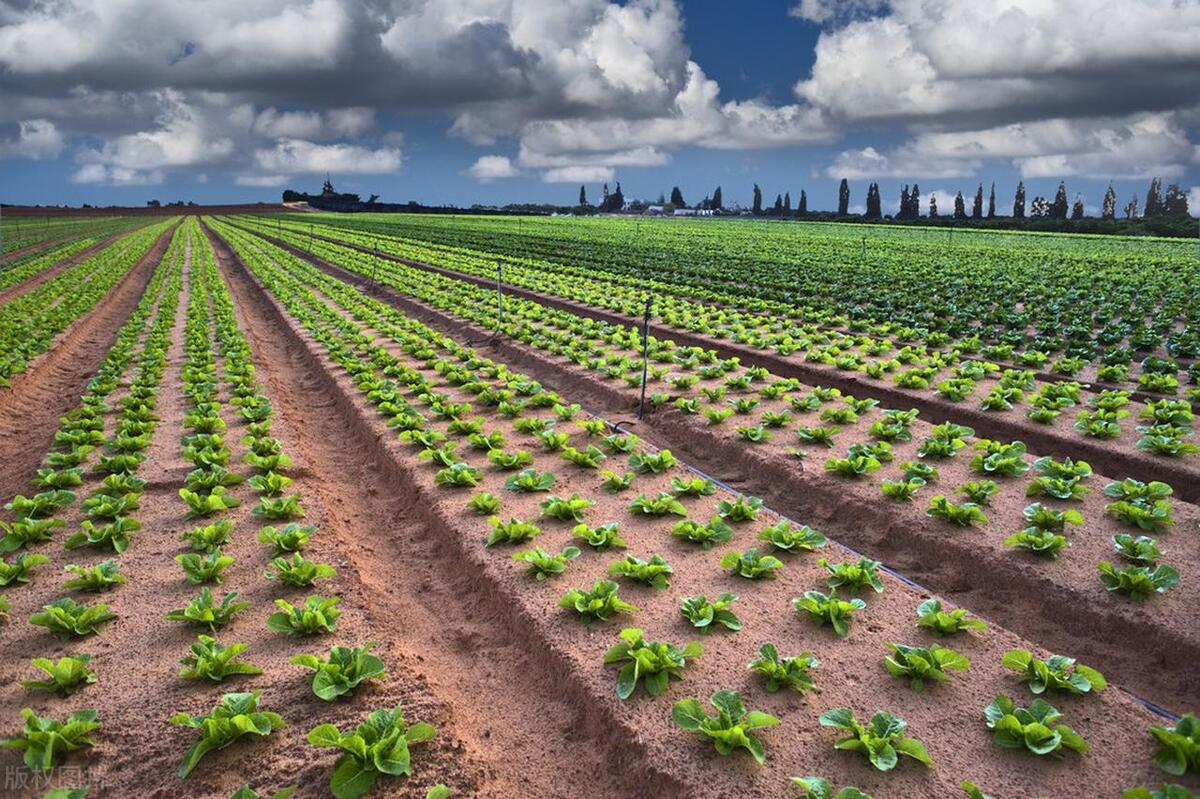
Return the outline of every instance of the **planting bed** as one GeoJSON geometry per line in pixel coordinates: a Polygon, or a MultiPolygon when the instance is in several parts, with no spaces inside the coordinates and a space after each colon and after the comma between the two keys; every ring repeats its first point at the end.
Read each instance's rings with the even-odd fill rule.
{"type": "MultiPolygon", "coordinates": [[[[708,309],[851,336],[842,318],[803,321],[837,296],[789,316],[782,295],[753,297],[722,281],[720,297],[679,273],[645,361],[629,313],[647,278],[589,262],[552,291],[541,291],[532,262],[500,310],[485,271],[407,257],[444,250],[442,221],[422,244],[411,227],[393,239],[393,258],[377,258],[360,234],[324,218],[311,241],[298,221],[195,217],[144,227],[93,253],[78,240],[13,285],[51,275],[0,305],[13,336],[39,341],[0,394],[5,519],[0,736],[19,734],[22,707],[53,720],[92,710],[101,727],[43,772],[15,752],[0,755],[11,795],[40,797],[49,786],[91,787],[90,796],[229,796],[248,783],[263,797],[292,784],[303,795],[536,797],[769,797],[805,795],[789,777],[821,776],[877,798],[968,796],[967,780],[992,797],[1120,797],[1133,786],[1200,788],[1196,773],[1166,774],[1151,726],[1168,727],[1199,703],[1195,459],[1154,457],[1129,445],[1142,413],[1186,432],[1191,408],[1132,393],[1125,405],[1086,386],[1056,390],[1043,374],[1020,375],[1022,401],[1065,391],[1082,411],[1095,396],[1134,413],[1113,445],[1077,434],[1063,417],[1042,427],[1016,413],[975,411],[755,340],[689,328],[681,314],[708,309]],[[1039,714],[1045,699],[1061,712],[1063,748],[1056,756],[998,745],[984,715],[1001,694],[1039,714]],[[325,746],[379,710],[402,707],[412,747],[347,783],[357,761],[325,746]],[[1131,568],[1113,549],[1114,536],[1152,534],[1162,553],[1140,552],[1179,576],[1141,603],[1104,587],[1096,563],[1131,568]],[[865,724],[878,710],[905,720],[899,763],[833,747],[847,712],[865,724]],[[716,691],[737,691],[755,728],[726,758],[694,729],[716,691]],[[180,722],[258,699],[257,731],[188,761],[200,732],[180,722]],[[39,675],[29,659],[84,656],[96,679],[60,696],[21,685],[39,675]],[[1139,532],[1113,496],[1122,480],[1166,480],[1175,491],[1139,532]],[[1056,653],[1078,658],[1072,690],[1033,694],[1016,664],[1056,653]],[[964,527],[926,514],[934,498],[990,478],[997,488],[964,527]],[[633,672],[614,646],[641,638],[679,646],[675,677],[633,672]],[[105,606],[114,616],[59,638],[33,618],[71,621],[60,598],[105,606]],[[362,682],[311,681],[332,646],[357,647],[362,682]],[[290,636],[281,608],[336,599],[337,621],[290,636]],[[916,622],[933,598],[983,624],[939,638],[916,622]],[[1005,540],[1023,528],[1042,541],[1060,528],[1071,544],[1053,559],[1015,550],[1005,540]],[[246,606],[209,624],[191,624],[205,592],[246,606]],[[938,657],[946,669],[910,685],[917,657],[938,657]],[[579,613],[614,589],[623,603],[588,620],[579,613]],[[237,644],[236,666],[218,682],[217,647],[237,644]],[[613,290],[611,304],[584,290],[591,274],[613,290]],[[647,416],[633,421],[646,370],[647,416]],[[45,299],[40,317],[25,313],[34,296],[45,299]],[[777,653],[775,680],[759,673],[777,653]]],[[[535,252],[567,252],[572,231],[543,228],[535,252]]],[[[972,361],[960,347],[941,369],[961,370],[972,361]]],[[[475,224],[462,228],[468,250],[484,243],[475,224]]],[[[994,393],[996,375],[980,374],[975,394],[994,393]]],[[[496,249],[522,246],[505,232],[496,249]]]]}

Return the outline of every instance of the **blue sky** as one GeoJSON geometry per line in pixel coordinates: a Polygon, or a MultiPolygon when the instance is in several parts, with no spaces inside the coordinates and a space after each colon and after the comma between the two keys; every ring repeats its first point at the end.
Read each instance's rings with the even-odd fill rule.
{"type": "Polygon", "coordinates": [[[1200,2],[1071,0],[1050,4],[1021,0],[757,0],[743,4],[705,0],[418,0],[401,4],[383,0],[374,16],[348,0],[213,0],[203,17],[148,1],[68,0],[51,8],[0,8],[0,199],[7,203],[140,204],[149,198],[211,202],[276,200],[283,186],[317,190],[327,168],[339,189],[429,203],[573,202],[582,181],[595,199],[603,182],[621,182],[626,196],[652,199],[678,185],[691,203],[721,184],[725,201],[747,204],[757,182],[769,204],[777,193],[807,191],[812,209],[833,208],[840,177],[851,179],[852,206],[861,205],[869,180],[879,180],[887,212],[903,183],[917,182],[949,212],[953,193],[996,182],[999,210],[1007,214],[1016,182],[1024,178],[1029,196],[1052,195],[1060,179],[1093,210],[1111,179],[1122,204],[1157,174],[1200,195],[1200,2]]]}

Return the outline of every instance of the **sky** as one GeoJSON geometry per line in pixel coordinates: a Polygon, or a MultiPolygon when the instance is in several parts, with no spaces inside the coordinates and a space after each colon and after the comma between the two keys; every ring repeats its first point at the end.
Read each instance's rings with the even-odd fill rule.
{"type": "Polygon", "coordinates": [[[317,192],[328,171],[337,190],[431,204],[575,203],[582,183],[593,201],[619,180],[626,197],[653,199],[677,185],[692,204],[720,185],[725,203],[749,205],[755,182],[769,204],[777,193],[807,191],[810,209],[833,209],[840,179],[851,181],[851,209],[861,209],[868,181],[880,182],[885,213],[896,208],[901,184],[915,182],[947,212],[956,190],[971,198],[978,184],[996,184],[998,211],[1010,212],[1016,181],[1025,181],[1028,197],[1052,196],[1060,180],[1095,214],[1110,181],[1122,206],[1136,191],[1142,203],[1151,175],[1189,191],[1193,213],[1200,211],[1200,0],[553,0],[42,0],[0,0],[0,202],[141,205],[148,199],[217,202],[275,201],[284,187],[317,192]]]}

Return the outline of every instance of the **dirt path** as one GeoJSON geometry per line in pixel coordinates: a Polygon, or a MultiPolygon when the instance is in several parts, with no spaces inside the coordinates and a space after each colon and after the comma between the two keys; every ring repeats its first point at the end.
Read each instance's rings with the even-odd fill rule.
{"type": "Polygon", "coordinates": [[[9,497],[26,489],[28,481],[52,441],[60,416],[75,406],[87,382],[115,340],[117,331],[141,298],[157,264],[167,250],[174,227],[163,233],[145,255],[122,277],[98,306],[68,327],[51,347],[30,362],[25,372],[13,377],[11,389],[0,390],[0,490],[0,496],[9,497]]]}

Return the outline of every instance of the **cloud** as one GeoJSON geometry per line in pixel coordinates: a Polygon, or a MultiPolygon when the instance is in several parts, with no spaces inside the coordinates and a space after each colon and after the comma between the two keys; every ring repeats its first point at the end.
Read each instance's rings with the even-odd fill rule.
{"type": "Polygon", "coordinates": [[[615,177],[615,171],[612,167],[598,166],[567,166],[547,170],[542,177],[543,181],[549,183],[583,183],[607,181],[613,181],[615,177]]]}
{"type": "Polygon", "coordinates": [[[1139,114],[1119,119],[1104,118],[1083,120],[1055,119],[1005,125],[981,130],[921,133],[883,154],[870,147],[840,153],[825,171],[830,177],[865,178],[955,177],[977,173],[987,160],[1005,159],[1025,178],[1082,177],[1100,179],[1144,179],[1152,176],[1175,177],[1181,175],[1194,148],[1175,112],[1139,114]]]}
{"type": "Polygon", "coordinates": [[[35,160],[53,160],[59,157],[64,147],[63,136],[52,121],[44,119],[32,119],[19,122],[17,137],[13,139],[0,139],[0,159],[19,158],[35,160]]]}
{"type": "Polygon", "coordinates": [[[878,120],[935,121],[967,128],[1049,117],[1120,116],[1139,111],[1166,110],[1200,102],[1200,4],[1192,0],[1143,0],[1139,2],[1076,0],[1040,3],[1023,0],[891,0],[883,16],[856,20],[838,29],[821,33],[810,77],[795,84],[796,95],[846,122],[878,120]]]}
{"type": "Polygon", "coordinates": [[[397,148],[386,147],[374,150],[358,146],[341,143],[333,144],[320,144],[298,139],[280,139],[273,148],[255,150],[254,157],[257,168],[268,173],[316,173],[327,172],[343,174],[374,174],[393,173],[400,169],[402,162],[401,151],[397,148]]]}
{"type": "Polygon", "coordinates": [[[1194,217],[1200,217],[1200,186],[1193,186],[1188,193],[1188,205],[1190,214],[1194,217]]]}
{"type": "Polygon", "coordinates": [[[485,183],[498,179],[509,178],[521,174],[508,157],[495,155],[481,157],[467,170],[468,174],[485,183]]]}
{"type": "Polygon", "coordinates": [[[157,185],[164,182],[164,175],[162,170],[155,169],[149,170],[140,170],[117,166],[110,166],[99,163],[89,163],[81,166],[71,175],[71,182],[79,184],[90,184],[120,186],[132,186],[157,185]]]}
{"type": "Polygon", "coordinates": [[[290,181],[291,177],[287,175],[236,175],[234,178],[234,183],[240,186],[255,187],[278,187],[284,185],[290,181]]]}

